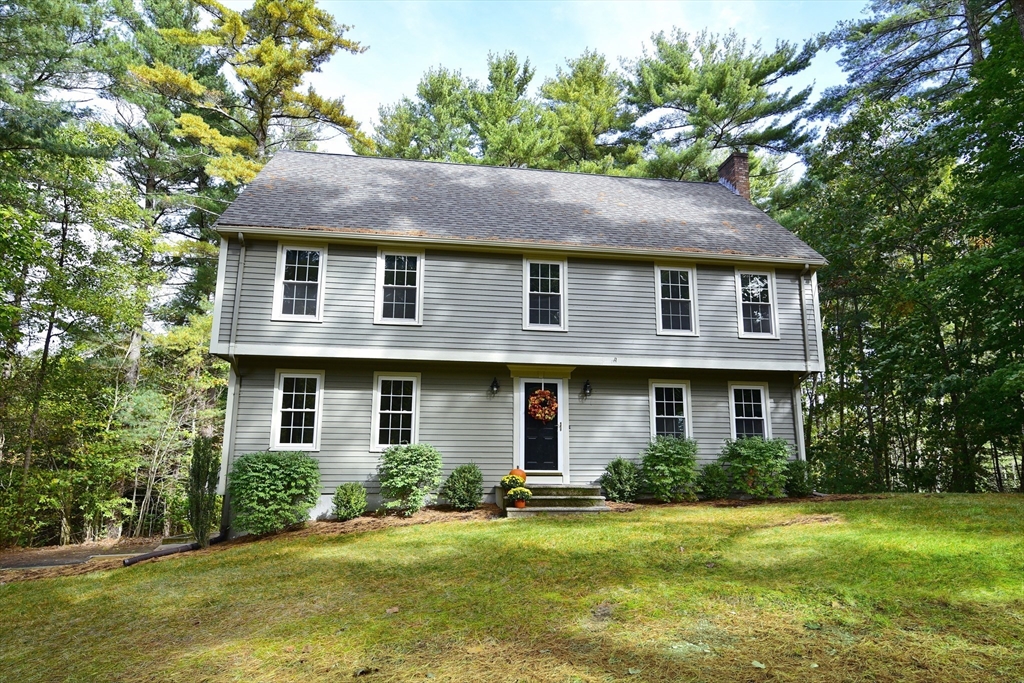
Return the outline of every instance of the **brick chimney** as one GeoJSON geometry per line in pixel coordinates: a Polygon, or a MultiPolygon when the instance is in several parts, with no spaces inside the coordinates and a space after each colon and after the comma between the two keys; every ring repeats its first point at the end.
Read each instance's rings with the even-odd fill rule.
{"type": "Polygon", "coordinates": [[[734,151],[718,168],[718,174],[720,182],[736,193],[749,201],[750,197],[749,162],[749,155],[745,152],[734,151]]]}

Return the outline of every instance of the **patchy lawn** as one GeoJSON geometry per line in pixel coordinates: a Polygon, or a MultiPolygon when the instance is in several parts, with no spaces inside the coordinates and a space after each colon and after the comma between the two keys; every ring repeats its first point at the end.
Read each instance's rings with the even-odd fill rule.
{"type": "Polygon", "coordinates": [[[401,527],[348,535],[294,535],[114,570],[0,586],[0,679],[15,681],[335,681],[478,680],[501,681],[837,681],[1023,681],[1024,672],[1024,496],[905,496],[869,500],[813,502],[731,508],[708,506],[645,507],[629,512],[590,517],[460,522],[401,527]]]}

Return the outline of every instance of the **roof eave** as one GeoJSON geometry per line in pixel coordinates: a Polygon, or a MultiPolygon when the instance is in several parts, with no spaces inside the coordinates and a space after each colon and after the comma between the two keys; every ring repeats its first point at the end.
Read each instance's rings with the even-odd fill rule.
{"type": "Polygon", "coordinates": [[[495,251],[520,251],[576,254],[580,256],[631,258],[637,257],[707,262],[776,264],[796,267],[803,266],[815,269],[827,265],[827,260],[820,256],[816,258],[710,252],[690,248],[673,250],[575,245],[524,240],[525,241],[429,237],[420,235],[406,235],[362,230],[358,231],[315,227],[303,228],[283,228],[237,224],[218,222],[213,228],[227,238],[239,232],[251,235],[303,240],[327,240],[336,242],[375,243],[388,242],[450,248],[495,251]]]}

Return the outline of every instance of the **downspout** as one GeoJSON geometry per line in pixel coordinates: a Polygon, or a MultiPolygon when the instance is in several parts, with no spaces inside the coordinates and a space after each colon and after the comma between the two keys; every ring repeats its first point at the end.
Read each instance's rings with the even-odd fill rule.
{"type": "Polygon", "coordinates": [[[237,237],[240,244],[239,262],[236,276],[236,280],[229,337],[229,349],[228,358],[233,386],[232,396],[234,400],[234,404],[230,406],[230,420],[225,433],[225,448],[222,457],[222,480],[225,485],[223,496],[221,527],[220,537],[224,539],[228,538],[231,518],[230,511],[230,502],[226,484],[229,462],[234,450],[234,439],[237,428],[238,405],[242,383],[242,377],[235,354],[238,318],[239,314],[246,252],[246,244],[243,232],[238,232],[237,237]]]}
{"type": "Polygon", "coordinates": [[[797,455],[799,460],[806,460],[806,445],[804,441],[804,428],[802,412],[802,393],[801,384],[811,375],[809,356],[809,345],[807,323],[805,280],[811,269],[809,264],[804,264],[804,268],[799,277],[799,287],[802,337],[804,353],[805,371],[797,375],[793,390],[793,409],[794,427],[798,449],[797,455]]]}

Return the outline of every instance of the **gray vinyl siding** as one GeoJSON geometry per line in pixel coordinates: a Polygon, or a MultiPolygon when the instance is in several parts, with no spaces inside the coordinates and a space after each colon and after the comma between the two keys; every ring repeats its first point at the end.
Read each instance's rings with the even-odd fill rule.
{"type": "MultiPolygon", "coordinates": [[[[278,243],[252,240],[248,242],[236,342],[272,346],[299,345],[386,349],[396,359],[405,351],[451,353],[454,361],[460,352],[585,355],[615,358],[618,365],[637,365],[632,358],[663,359],[685,366],[689,362],[732,360],[740,367],[755,369],[769,362],[784,363],[796,371],[805,363],[799,299],[799,270],[775,270],[779,339],[745,339],[738,336],[735,270],[731,267],[697,265],[699,337],[658,335],[654,262],[569,258],[568,263],[568,332],[523,330],[523,257],[513,254],[426,250],[425,261],[422,326],[374,325],[375,248],[332,244],[327,258],[323,323],[271,320],[278,243]]],[[[232,241],[225,275],[224,298],[232,299],[239,249],[232,241]]],[[[806,313],[810,362],[817,362],[812,296],[808,286],[806,313]]],[[[232,303],[223,301],[218,340],[223,345],[229,342],[232,303]]]]}
{"type": "MultiPolygon", "coordinates": [[[[338,484],[352,481],[364,483],[372,495],[379,491],[374,476],[380,453],[370,451],[374,372],[400,373],[421,373],[419,412],[419,441],[436,446],[444,455],[445,475],[460,464],[472,462],[478,464],[491,486],[512,468],[512,393],[507,368],[455,367],[435,370],[384,363],[370,367],[323,365],[305,363],[307,369],[325,369],[320,450],[311,454],[319,459],[324,493],[332,493],[338,484]],[[509,390],[490,396],[489,387],[495,375],[509,390]]],[[[238,400],[239,412],[232,458],[245,453],[267,450],[270,446],[276,366],[258,366],[243,377],[238,400]]],[[[297,369],[292,363],[281,369],[297,369]]]]}
{"type": "MultiPolygon", "coordinates": [[[[512,468],[514,455],[513,432],[513,381],[506,366],[488,364],[348,362],[280,364],[269,358],[243,369],[237,398],[238,416],[231,458],[270,447],[275,374],[277,368],[325,370],[320,451],[311,454],[319,460],[324,493],[331,494],[339,483],[353,481],[365,484],[372,495],[378,491],[374,476],[380,453],[370,451],[374,372],[420,373],[419,441],[436,446],[443,454],[445,476],[460,464],[474,462],[482,469],[488,489],[512,468]],[[492,397],[488,388],[495,377],[502,388],[492,397]]],[[[567,402],[569,471],[572,484],[596,482],[608,462],[618,457],[636,459],[650,440],[649,380],[689,380],[691,389],[691,430],[699,446],[700,461],[713,461],[730,435],[728,382],[768,382],[773,436],[787,438],[796,454],[792,406],[793,375],[678,371],[632,371],[594,367],[574,369],[563,401],[567,402]],[[592,396],[581,398],[583,382],[591,380],[592,396]]]]}
{"type": "Polygon", "coordinates": [[[597,369],[585,370],[575,373],[570,383],[570,470],[573,483],[585,483],[598,480],[608,462],[618,457],[637,460],[651,439],[650,404],[650,380],[687,381],[690,387],[690,431],[698,446],[698,458],[701,463],[715,461],[725,441],[731,437],[729,382],[768,383],[772,436],[785,439],[790,443],[793,457],[797,453],[792,405],[793,376],[680,372],[626,373],[597,369]],[[583,383],[588,379],[592,382],[592,396],[580,401],[583,383]]]}

